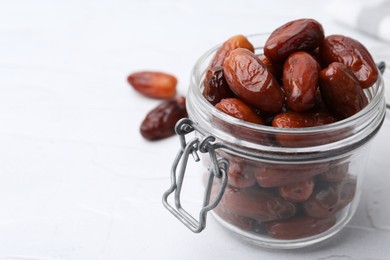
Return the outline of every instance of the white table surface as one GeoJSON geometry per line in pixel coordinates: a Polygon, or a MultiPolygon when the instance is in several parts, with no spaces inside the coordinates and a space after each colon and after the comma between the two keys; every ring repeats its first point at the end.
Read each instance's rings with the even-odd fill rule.
{"type": "MultiPolygon", "coordinates": [[[[349,35],[358,39],[369,47],[377,59],[387,59],[390,65],[390,44],[366,36],[336,22],[326,10],[326,6],[316,1],[183,1],[131,0],[99,1],[1,0],[0,5],[0,259],[219,259],[390,259],[390,160],[390,125],[389,116],[373,142],[362,199],[356,214],[348,226],[334,238],[318,245],[304,249],[285,251],[266,250],[247,244],[228,233],[210,217],[205,231],[200,234],[192,234],[162,206],[161,197],[170,184],[169,169],[179,145],[176,137],[153,143],[143,140],[139,133],[139,125],[146,113],[160,102],[138,95],[127,83],[126,78],[129,73],[141,70],[161,70],[172,73],[179,78],[178,94],[186,94],[191,69],[197,58],[209,48],[235,34],[250,34],[269,31],[290,20],[303,17],[313,17],[322,23],[327,34],[336,33],[349,35]]],[[[189,197],[183,201],[191,207],[197,205],[201,189],[197,174],[189,175],[189,197]]]]}

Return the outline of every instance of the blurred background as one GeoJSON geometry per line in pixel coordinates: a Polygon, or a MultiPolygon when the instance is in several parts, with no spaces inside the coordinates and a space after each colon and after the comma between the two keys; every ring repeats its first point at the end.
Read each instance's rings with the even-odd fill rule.
{"type": "MultiPolygon", "coordinates": [[[[160,101],[148,99],[135,92],[125,80],[132,71],[157,70],[174,74],[178,79],[178,93],[185,96],[192,66],[205,51],[235,34],[250,34],[268,32],[291,20],[301,18],[313,18],[322,23],[326,34],[345,34],[361,41],[371,52],[375,59],[386,61],[390,66],[390,1],[311,1],[307,0],[285,1],[232,1],[126,0],[98,1],[1,0],[0,5],[0,259],[268,259],[389,259],[390,224],[388,220],[390,192],[387,154],[390,143],[388,132],[389,124],[387,119],[373,146],[362,202],[351,224],[333,240],[308,249],[286,252],[276,252],[260,249],[244,243],[231,236],[210,218],[208,228],[199,235],[192,234],[166,211],[161,204],[161,195],[169,186],[169,172],[172,161],[179,147],[178,139],[174,137],[154,143],[146,141],[139,135],[139,126],[144,116],[160,101]]],[[[196,176],[192,176],[195,184],[192,191],[193,199],[187,203],[197,204],[200,190],[196,176]]]]}

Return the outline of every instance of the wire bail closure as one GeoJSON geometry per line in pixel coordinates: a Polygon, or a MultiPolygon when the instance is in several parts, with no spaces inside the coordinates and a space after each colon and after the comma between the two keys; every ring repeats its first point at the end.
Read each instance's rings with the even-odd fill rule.
{"type": "Polygon", "coordinates": [[[218,147],[218,143],[215,143],[215,137],[211,136],[207,136],[200,140],[199,138],[195,138],[188,142],[186,140],[185,135],[197,129],[195,124],[189,118],[183,118],[175,125],[175,130],[180,139],[180,143],[181,147],[172,165],[171,172],[171,186],[163,195],[163,205],[178,219],[188,228],[195,233],[201,232],[206,227],[206,217],[208,212],[217,206],[222,197],[227,185],[227,179],[228,161],[225,159],[217,159],[215,151],[218,147]],[[197,152],[208,153],[211,163],[211,168],[207,184],[206,184],[202,207],[199,214],[199,221],[195,218],[182,207],[181,202],[181,192],[189,156],[191,154],[196,162],[200,162],[200,158],[197,152]],[[210,203],[210,198],[214,180],[215,177],[221,180],[221,186],[215,197],[210,203]],[[174,192],[174,205],[169,204],[168,197],[174,192]],[[179,170],[178,170],[179,163],[180,165],[179,170]]]}

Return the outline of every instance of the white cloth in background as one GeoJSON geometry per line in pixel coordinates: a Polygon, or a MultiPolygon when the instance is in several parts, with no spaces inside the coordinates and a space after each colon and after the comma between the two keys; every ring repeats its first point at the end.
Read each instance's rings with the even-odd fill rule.
{"type": "Polygon", "coordinates": [[[390,0],[347,0],[337,1],[338,0],[330,2],[329,8],[329,12],[339,21],[345,24],[360,30],[371,35],[390,42],[390,0]]]}

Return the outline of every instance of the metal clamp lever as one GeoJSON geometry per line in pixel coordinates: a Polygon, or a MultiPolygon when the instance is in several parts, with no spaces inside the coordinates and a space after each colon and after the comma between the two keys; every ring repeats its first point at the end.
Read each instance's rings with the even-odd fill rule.
{"type": "MultiPolygon", "coordinates": [[[[382,75],[384,74],[386,67],[386,63],[383,61],[382,61],[378,63],[377,64],[378,69],[382,75]]],[[[386,108],[389,109],[390,109],[390,103],[387,103],[390,101],[386,101],[386,108]]]]}
{"type": "Polygon", "coordinates": [[[382,75],[384,74],[386,67],[386,63],[384,61],[380,61],[380,62],[376,64],[378,69],[382,75]]]}
{"type": "Polygon", "coordinates": [[[200,140],[196,138],[186,143],[185,135],[197,129],[196,128],[190,119],[185,118],[181,120],[176,124],[175,131],[179,135],[181,147],[172,165],[171,172],[171,186],[163,195],[163,205],[178,219],[194,233],[199,233],[205,228],[207,212],[215,208],[221,199],[227,185],[227,176],[228,164],[227,160],[223,159],[218,160],[214,150],[218,147],[218,143],[212,143],[216,139],[210,135],[200,140]],[[211,170],[205,190],[202,207],[199,214],[199,220],[196,219],[183,209],[180,199],[182,187],[189,155],[192,154],[196,162],[200,161],[197,151],[204,153],[208,153],[211,161],[211,170]],[[221,184],[219,190],[211,202],[210,201],[211,193],[213,186],[214,177],[221,179],[221,184]],[[173,206],[168,202],[168,198],[173,192],[175,205],[173,206]],[[180,164],[179,170],[177,171],[179,164],[180,164]]]}

